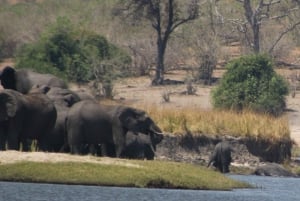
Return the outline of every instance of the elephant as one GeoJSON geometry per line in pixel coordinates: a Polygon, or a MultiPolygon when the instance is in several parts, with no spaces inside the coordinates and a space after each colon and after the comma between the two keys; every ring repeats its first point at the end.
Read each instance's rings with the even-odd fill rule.
{"type": "Polygon", "coordinates": [[[24,144],[23,145],[23,151],[28,151],[30,147],[27,147],[27,140],[37,140],[38,147],[43,147],[45,142],[44,136],[53,129],[56,119],[57,113],[54,105],[52,101],[45,95],[41,93],[32,93],[24,95],[17,91],[9,89],[5,89],[0,92],[0,133],[0,149],[5,151],[7,143],[7,149],[20,150],[20,143],[24,144]]]}
{"type": "Polygon", "coordinates": [[[275,163],[268,163],[270,162],[257,166],[253,173],[254,175],[263,176],[267,176],[284,177],[296,177],[297,175],[288,170],[283,166],[279,164],[275,163]]]}
{"type": "Polygon", "coordinates": [[[111,119],[101,106],[97,103],[93,101],[88,100],[84,100],[74,104],[69,110],[67,115],[65,124],[67,137],[67,143],[69,146],[72,154],[83,154],[85,149],[86,149],[86,145],[105,144],[113,145],[113,137],[111,134],[112,132],[111,119]]]}
{"type": "Polygon", "coordinates": [[[45,85],[41,85],[35,84],[35,86],[34,84],[30,90],[30,93],[34,93],[34,92],[38,93],[42,93],[47,95],[55,104],[56,105],[58,105],[70,108],[73,104],[82,100],[79,95],[75,92],[69,89],[57,87],[53,87],[45,85]]]}
{"type": "Polygon", "coordinates": [[[97,99],[88,91],[83,89],[79,89],[75,91],[74,91],[78,96],[80,99],[81,100],[93,100],[97,99]]]}
{"type": "Polygon", "coordinates": [[[148,135],[141,133],[135,133],[129,130],[126,134],[126,144],[124,149],[122,153],[122,157],[126,158],[135,159],[142,159],[153,160],[155,155],[156,147],[156,145],[162,141],[163,137],[163,135],[158,133],[152,133],[148,135]]]}
{"type": "Polygon", "coordinates": [[[153,146],[155,143],[155,148],[158,143],[163,139],[163,135],[161,130],[155,123],[149,115],[145,111],[131,107],[119,105],[113,106],[103,106],[104,109],[108,114],[111,119],[112,125],[112,130],[113,140],[115,148],[115,152],[117,157],[124,157],[124,150],[126,147],[126,134],[130,131],[136,134],[141,133],[150,136],[153,146]]]}
{"type": "Polygon", "coordinates": [[[14,69],[13,67],[7,66],[1,71],[0,75],[1,85],[6,89],[12,89],[20,92],[24,94],[27,94],[35,84],[40,85],[44,85],[54,87],[67,88],[67,87],[66,83],[62,80],[50,74],[42,74],[26,69],[14,69]]]}
{"type": "Polygon", "coordinates": [[[212,163],[214,167],[215,167],[222,173],[228,173],[229,171],[229,166],[232,161],[231,154],[231,153],[233,150],[229,142],[225,141],[220,141],[215,147],[213,152],[210,157],[207,167],[209,167],[212,163]]]}
{"type": "Polygon", "coordinates": [[[135,133],[143,133],[148,136],[152,133],[161,133],[160,129],[148,115],[142,110],[124,106],[114,106],[102,105],[94,101],[88,100],[84,100],[73,105],[68,113],[66,121],[66,126],[68,143],[72,154],[80,154],[82,150],[87,144],[90,145],[100,144],[102,147],[102,154],[113,157],[122,157],[122,153],[126,145],[126,135],[129,130],[135,133]]]}
{"type": "Polygon", "coordinates": [[[31,90],[30,92],[40,92],[46,94],[53,102],[57,111],[57,116],[54,128],[53,129],[46,137],[45,135],[45,145],[42,150],[43,151],[54,152],[68,152],[68,147],[64,147],[66,139],[65,134],[65,120],[67,116],[68,111],[72,105],[81,100],[79,96],[74,92],[68,89],[61,88],[57,87],[49,87],[45,85],[40,86],[38,85],[34,85],[31,90]]]}

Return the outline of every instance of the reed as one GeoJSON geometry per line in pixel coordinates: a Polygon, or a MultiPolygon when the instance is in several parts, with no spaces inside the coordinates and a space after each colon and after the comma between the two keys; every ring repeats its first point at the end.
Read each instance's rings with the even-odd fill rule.
{"type": "Polygon", "coordinates": [[[179,109],[164,108],[149,105],[137,107],[142,108],[148,112],[148,113],[164,132],[175,134],[183,134],[188,131],[195,135],[203,134],[210,135],[216,135],[220,136],[224,135],[228,135],[236,137],[250,137],[270,140],[272,141],[276,141],[284,139],[290,139],[290,131],[287,116],[275,117],[264,114],[259,114],[248,111],[237,113],[233,111],[211,110],[206,110],[186,107],[179,109]]]}

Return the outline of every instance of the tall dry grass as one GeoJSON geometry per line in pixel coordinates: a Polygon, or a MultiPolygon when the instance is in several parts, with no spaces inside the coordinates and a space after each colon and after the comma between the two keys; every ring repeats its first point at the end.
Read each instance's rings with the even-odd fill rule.
{"type": "Polygon", "coordinates": [[[277,118],[268,115],[258,114],[249,111],[245,111],[241,113],[237,113],[232,111],[208,110],[193,108],[174,109],[157,107],[158,106],[143,105],[145,106],[136,106],[143,109],[148,112],[148,113],[164,132],[175,134],[183,134],[189,131],[194,135],[204,134],[211,135],[228,135],[238,137],[251,137],[276,141],[284,139],[290,139],[290,133],[287,115],[277,118]]]}

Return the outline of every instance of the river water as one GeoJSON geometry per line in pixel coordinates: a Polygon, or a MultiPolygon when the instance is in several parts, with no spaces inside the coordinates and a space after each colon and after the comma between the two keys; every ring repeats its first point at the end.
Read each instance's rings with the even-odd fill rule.
{"type": "Polygon", "coordinates": [[[7,182],[0,182],[0,201],[72,201],[85,201],[92,200],[115,201],[219,201],[223,200],[230,201],[276,201],[280,200],[285,201],[293,201],[300,200],[300,179],[296,178],[258,177],[260,176],[245,176],[231,175],[232,178],[250,183],[258,188],[252,189],[239,189],[231,191],[215,191],[193,190],[176,190],[154,189],[129,188],[107,187],[66,185],[44,184],[21,183],[7,182]]]}

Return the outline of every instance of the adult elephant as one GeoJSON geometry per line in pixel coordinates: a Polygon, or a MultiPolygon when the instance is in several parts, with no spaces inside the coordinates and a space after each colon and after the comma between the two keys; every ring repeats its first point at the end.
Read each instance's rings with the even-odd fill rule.
{"type": "Polygon", "coordinates": [[[135,159],[142,159],[153,160],[155,155],[156,147],[156,145],[162,141],[163,137],[163,135],[158,133],[150,133],[150,135],[148,135],[141,133],[135,133],[129,130],[126,134],[126,144],[124,149],[122,153],[122,157],[126,158],[135,159]]]}
{"type": "Polygon", "coordinates": [[[57,116],[56,120],[55,125],[52,131],[48,133],[49,134],[45,136],[45,143],[41,151],[56,152],[66,152],[68,151],[68,147],[64,147],[66,139],[65,134],[65,120],[67,116],[68,111],[72,105],[81,100],[79,96],[74,92],[68,89],[61,88],[57,87],[49,87],[45,85],[40,86],[35,84],[31,90],[31,92],[40,92],[46,94],[53,102],[57,111],[57,116]]]}
{"type": "Polygon", "coordinates": [[[231,156],[231,152],[233,151],[230,144],[226,141],[221,141],[223,142],[220,142],[216,145],[212,154],[211,155],[207,166],[209,167],[211,164],[221,172],[224,173],[228,173],[229,171],[229,166],[232,160],[231,156]]]}
{"type": "Polygon", "coordinates": [[[142,110],[124,106],[105,106],[93,101],[86,100],[88,101],[82,101],[77,103],[69,110],[66,122],[66,126],[68,138],[68,143],[71,149],[71,153],[81,153],[82,147],[89,145],[101,144],[104,147],[109,148],[111,156],[121,157],[126,145],[126,135],[129,130],[135,133],[143,133],[148,136],[152,133],[161,133],[161,131],[151,118],[142,110]]]}
{"type": "MultiPolygon", "coordinates": [[[[20,143],[26,145],[28,139],[33,139],[37,140],[40,147],[43,147],[45,142],[44,140],[44,136],[53,129],[55,122],[57,113],[55,107],[53,103],[46,95],[39,93],[35,93],[24,95],[17,91],[8,89],[5,89],[0,92],[0,137],[0,149],[5,150],[7,145],[7,149],[20,150],[20,143]]],[[[23,145],[23,151],[28,151],[29,147],[23,145]]]]}
{"type": "Polygon", "coordinates": [[[50,86],[54,87],[67,88],[67,87],[66,83],[62,80],[50,74],[43,74],[37,73],[27,69],[15,69],[9,66],[7,66],[1,71],[0,75],[1,85],[6,89],[12,89],[20,92],[24,94],[26,94],[30,91],[34,84],[35,85],[43,85],[50,86]]]}

